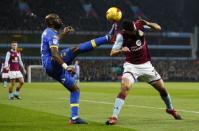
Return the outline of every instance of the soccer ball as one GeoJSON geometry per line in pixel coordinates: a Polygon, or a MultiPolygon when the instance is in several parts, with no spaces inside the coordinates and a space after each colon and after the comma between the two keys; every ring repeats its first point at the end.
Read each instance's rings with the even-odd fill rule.
{"type": "Polygon", "coordinates": [[[106,19],[109,21],[119,22],[122,18],[122,13],[120,9],[116,7],[112,7],[108,9],[106,13],[106,19]]]}

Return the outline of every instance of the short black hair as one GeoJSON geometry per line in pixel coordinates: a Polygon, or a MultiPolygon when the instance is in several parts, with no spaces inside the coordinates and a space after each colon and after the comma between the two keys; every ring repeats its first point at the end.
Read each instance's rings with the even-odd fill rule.
{"type": "Polygon", "coordinates": [[[17,43],[18,43],[16,40],[12,40],[10,43],[10,44],[17,43]]]}
{"type": "Polygon", "coordinates": [[[135,29],[132,21],[130,20],[123,20],[122,24],[122,28],[127,31],[134,31],[135,29]]]}
{"type": "Polygon", "coordinates": [[[52,27],[56,18],[57,20],[59,17],[57,14],[53,13],[49,14],[45,17],[45,23],[48,27],[52,27]]]}

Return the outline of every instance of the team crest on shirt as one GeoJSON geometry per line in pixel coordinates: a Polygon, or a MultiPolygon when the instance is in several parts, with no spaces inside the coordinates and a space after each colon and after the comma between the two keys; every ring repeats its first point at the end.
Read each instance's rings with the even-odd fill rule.
{"type": "Polygon", "coordinates": [[[142,43],[141,40],[137,40],[136,43],[137,46],[141,46],[142,43]]]}
{"type": "Polygon", "coordinates": [[[67,55],[65,51],[64,53],[61,53],[61,56],[64,57],[67,55]]]}

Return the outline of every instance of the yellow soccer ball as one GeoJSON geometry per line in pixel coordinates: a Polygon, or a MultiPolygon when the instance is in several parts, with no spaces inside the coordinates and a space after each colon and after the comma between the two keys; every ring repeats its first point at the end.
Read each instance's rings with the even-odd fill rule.
{"type": "Polygon", "coordinates": [[[112,7],[108,9],[106,13],[106,19],[109,21],[119,22],[122,18],[122,13],[120,9],[116,7],[112,7]]]}

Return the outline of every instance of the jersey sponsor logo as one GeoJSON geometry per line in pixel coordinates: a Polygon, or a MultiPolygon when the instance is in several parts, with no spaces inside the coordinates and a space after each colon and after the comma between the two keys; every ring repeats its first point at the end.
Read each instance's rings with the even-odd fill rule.
{"type": "Polygon", "coordinates": [[[145,41],[143,45],[142,44],[141,40],[137,40],[136,42],[136,46],[133,46],[130,48],[132,52],[135,52],[141,50],[145,45],[145,41]]]}

